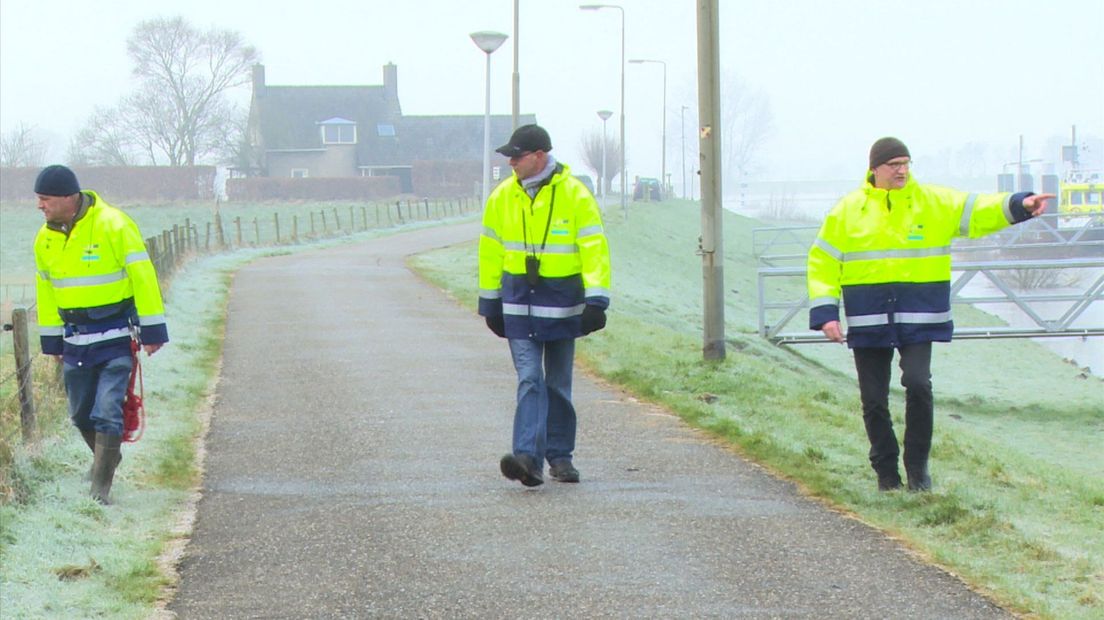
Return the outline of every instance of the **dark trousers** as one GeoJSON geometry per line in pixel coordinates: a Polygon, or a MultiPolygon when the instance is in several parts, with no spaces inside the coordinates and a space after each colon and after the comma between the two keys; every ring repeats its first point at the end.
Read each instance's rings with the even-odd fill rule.
{"type": "MultiPolygon", "coordinates": [[[[853,349],[860,390],[864,422],[870,445],[869,459],[874,470],[880,474],[890,474],[897,471],[899,449],[888,406],[893,348],[857,348],[853,349]]],[[[931,342],[897,347],[900,357],[899,364],[902,372],[901,383],[906,392],[904,447],[904,461],[906,470],[917,468],[926,463],[930,452],[933,423],[933,401],[930,366],[931,360],[931,342]]]]}

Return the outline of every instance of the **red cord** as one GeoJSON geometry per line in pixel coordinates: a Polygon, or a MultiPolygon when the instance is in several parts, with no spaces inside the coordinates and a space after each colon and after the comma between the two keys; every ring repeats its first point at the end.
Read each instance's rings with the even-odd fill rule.
{"type": "Polygon", "coordinates": [[[144,433],[145,427],[145,414],[143,402],[144,388],[139,357],[140,345],[136,339],[131,339],[131,349],[133,366],[129,381],[127,394],[123,406],[123,431],[122,442],[131,443],[138,441],[144,433]],[[135,393],[136,380],[139,387],[139,392],[135,393]]]}

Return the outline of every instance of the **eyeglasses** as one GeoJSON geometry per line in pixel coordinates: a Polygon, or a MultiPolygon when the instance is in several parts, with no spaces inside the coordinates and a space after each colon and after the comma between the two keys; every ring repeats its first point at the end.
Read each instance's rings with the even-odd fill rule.
{"type": "Polygon", "coordinates": [[[892,171],[897,172],[903,169],[910,168],[911,163],[910,159],[902,162],[887,162],[882,164],[889,167],[892,171]]]}

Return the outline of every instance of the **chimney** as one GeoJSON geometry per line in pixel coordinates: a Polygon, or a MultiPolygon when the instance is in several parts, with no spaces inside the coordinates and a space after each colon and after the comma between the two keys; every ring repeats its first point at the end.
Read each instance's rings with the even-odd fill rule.
{"type": "Polygon", "coordinates": [[[252,81],[253,95],[255,99],[263,98],[265,91],[265,73],[264,64],[253,64],[252,71],[252,81]]]}
{"type": "Polygon", "coordinates": [[[385,95],[388,100],[394,102],[398,102],[397,89],[397,66],[390,62],[383,66],[383,84],[385,91],[385,95]]]}

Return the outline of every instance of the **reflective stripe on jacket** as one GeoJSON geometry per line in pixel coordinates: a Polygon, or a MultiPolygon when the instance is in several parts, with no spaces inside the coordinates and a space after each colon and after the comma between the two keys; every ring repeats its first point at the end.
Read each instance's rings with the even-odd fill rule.
{"type": "Polygon", "coordinates": [[[130,353],[128,326],[139,326],[141,340],[148,345],[168,342],[163,303],[155,271],[137,225],[123,212],[107,204],[94,191],[84,190],[84,202],[69,232],[44,224],[35,238],[37,312],[43,353],[64,355],[66,361],[73,364],[94,364],[130,353]]]}
{"type": "Polygon", "coordinates": [[[483,216],[483,229],[479,243],[479,314],[483,316],[503,315],[507,338],[525,338],[542,341],[580,337],[580,318],[585,304],[608,308],[610,291],[610,262],[608,245],[597,203],[585,186],[571,175],[568,166],[559,165],[549,180],[531,200],[514,175],[496,187],[489,197],[483,216]],[[526,279],[526,256],[535,256],[539,261],[539,280],[533,286],[526,279]]]}
{"type": "Polygon", "coordinates": [[[838,320],[841,297],[847,321],[847,339],[849,347],[886,347],[952,339],[953,327],[950,304],[951,242],[955,236],[980,237],[1031,217],[1021,203],[1031,193],[1009,194],[976,194],[930,185],[920,185],[911,175],[902,189],[887,190],[875,188],[869,181],[840,200],[828,214],[808,255],[807,283],[810,302],[810,329],[820,329],[825,323],[838,320]]]}

